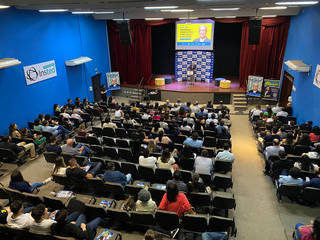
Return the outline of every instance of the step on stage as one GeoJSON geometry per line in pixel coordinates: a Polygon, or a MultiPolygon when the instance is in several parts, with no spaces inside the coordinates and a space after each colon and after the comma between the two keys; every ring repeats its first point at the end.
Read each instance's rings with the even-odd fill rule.
{"type": "MultiPolygon", "coordinates": [[[[145,89],[149,92],[154,91],[158,88],[158,94],[152,97],[153,100],[160,101],[164,101],[168,99],[172,102],[176,102],[177,99],[180,98],[182,102],[191,102],[198,101],[202,103],[206,103],[209,99],[215,104],[219,103],[220,100],[223,100],[225,104],[231,104],[232,94],[245,94],[245,90],[239,89],[239,78],[234,76],[224,76],[222,77],[228,80],[231,80],[231,88],[227,89],[223,89],[215,85],[214,79],[212,83],[205,82],[195,81],[194,85],[186,84],[186,81],[178,82],[174,81],[174,75],[158,75],[153,77],[153,79],[157,77],[172,77],[172,83],[162,86],[148,85],[144,85],[139,88],[141,89],[145,89]]],[[[126,85],[121,85],[121,92],[115,92],[115,96],[122,96],[131,97],[131,91],[132,91],[140,86],[137,84],[128,84],[126,85]]]]}

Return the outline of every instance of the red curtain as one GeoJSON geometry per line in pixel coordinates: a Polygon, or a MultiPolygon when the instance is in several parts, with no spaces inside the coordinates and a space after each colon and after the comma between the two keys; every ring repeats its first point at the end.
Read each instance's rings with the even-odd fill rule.
{"type": "MultiPolygon", "coordinates": [[[[259,75],[265,78],[270,78],[279,79],[281,74],[288,33],[290,22],[290,17],[263,18],[262,24],[260,45],[248,45],[249,18],[223,19],[212,19],[218,22],[229,23],[243,22],[241,50],[240,57],[240,89],[246,89],[247,80],[249,75],[259,75]]],[[[119,71],[120,75],[121,83],[138,84],[143,76],[145,85],[152,73],[152,69],[151,27],[176,21],[179,19],[168,19],[160,21],[130,20],[130,24],[132,35],[133,44],[130,46],[122,46],[121,43],[116,22],[112,21],[107,21],[112,63],[112,71],[119,71]]]]}

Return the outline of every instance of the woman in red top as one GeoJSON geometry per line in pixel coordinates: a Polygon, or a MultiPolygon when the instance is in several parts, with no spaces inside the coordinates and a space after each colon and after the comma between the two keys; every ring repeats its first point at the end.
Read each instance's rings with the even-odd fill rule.
{"type": "Polygon", "coordinates": [[[320,136],[320,128],[318,126],[314,126],[312,130],[312,133],[309,134],[309,137],[312,142],[319,142],[320,136]]]}
{"type": "Polygon", "coordinates": [[[157,114],[159,114],[158,111],[155,111],[154,115],[152,117],[153,120],[160,120],[161,116],[159,115],[157,114]]]}
{"type": "Polygon", "coordinates": [[[190,210],[190,205],[187,198],[184,193],[179,193],[177,186],[174,182],[170,182],[172,183],[169,183],[166,189],[166,192],[163,197],[160,204],[158,209],[161,210],[173,212],[176,212],[179,218],[181,218],[182,214],[185,212],[190,210]]]}

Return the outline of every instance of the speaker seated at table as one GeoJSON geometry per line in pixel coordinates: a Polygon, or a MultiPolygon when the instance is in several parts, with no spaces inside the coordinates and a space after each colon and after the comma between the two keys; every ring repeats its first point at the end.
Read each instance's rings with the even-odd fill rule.
{"type": "Polygon", "coordinates": [[[227,79],[224,78],[215,78],[215,86],[219,86],[218,87],[220,86],[220,81],[225,80],[227,79]]]}
{"type": "Polygon", "coordinates": [[[231,87],[231,81],[229,80],[221,80],[220,83],[220,88],[227,89],[231,87]]]}
{"type": "Polygon", "coordinates": [[[158,86],[164,86],[165,84],[165,79],[163,78],[156,78],[155,81],[155,85],[158,86]]]}

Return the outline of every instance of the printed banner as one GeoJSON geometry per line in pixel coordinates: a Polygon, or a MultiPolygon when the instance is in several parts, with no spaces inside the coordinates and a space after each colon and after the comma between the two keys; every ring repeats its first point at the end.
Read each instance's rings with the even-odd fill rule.
{"type": "Polygon", "coordinates": [[[190,66],[193,61],[196,66],[196,70],[194,72],[195,77],[195,81],[201,81],[212,82],[213,75],[214,53],[206,51],[176,51],[175,58],[175,81],[185,81],[189,78],[188,71],[190,66]]]}
{"type": "Polygon", "coordinates": [[[313,84],[319,88],[320,88],[320,66],[318,63],[317,68],[315,74],[314,80],[313,84]]]}
{"type": "Polygon", "coordinates": [[[114,90],[122,88],[120,86],[120,81],[119,72],[108,72],[110,73],[106,73],[107,80],[108,90],[114,90]]]}
{"type": "Polygon", "coordinates": [[[33,65],[23,67],[26,81],[27,85],[29,85],[57,76],[57,74],[55,62],[53,59],[52,61],[50,61],[33,65]]]}
{"type": "Polygon", "coordinates": [[[262,86],[263,82],[263,77],[257,76],[249,76],[248,79],[247,92],[246,94],[250,96],[256,97],[260,97],[261,95],[262,86]]]}
{"type": "Polygon", "coordinates": [[[263,99],[277,101],[278,99],[279,92],[280,86],[280,80],[273,80],[265,79],[264,82],[264,86],[262,94],[262,97],[263,99]]]}

